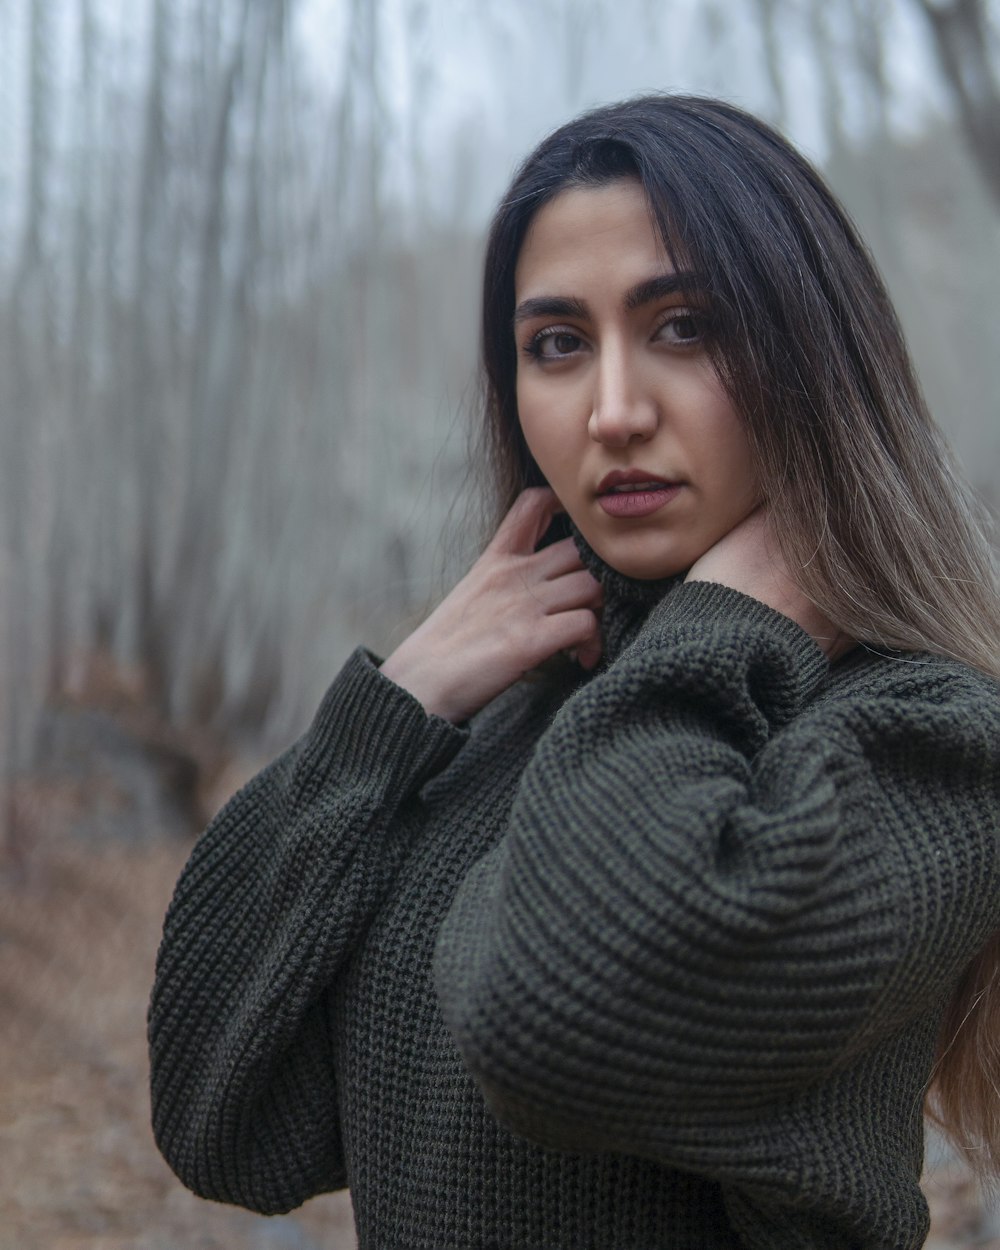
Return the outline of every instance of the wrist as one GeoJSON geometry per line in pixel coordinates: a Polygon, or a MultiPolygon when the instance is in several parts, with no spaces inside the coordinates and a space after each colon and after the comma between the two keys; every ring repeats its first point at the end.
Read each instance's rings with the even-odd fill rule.
{"type": "Polygon", "coordinates": [[[382,674],[418,700],[428,715],[435,715],[456,724],[464,718],[456,707],[434,672],[425,662],[416,662],[407,653],[405,643],[384,661],[380,668],[382,674]]]}

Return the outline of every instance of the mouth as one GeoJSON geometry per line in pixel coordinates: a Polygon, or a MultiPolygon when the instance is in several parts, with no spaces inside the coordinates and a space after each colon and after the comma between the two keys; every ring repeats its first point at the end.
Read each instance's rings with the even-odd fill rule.
{"type": "Polygon", "coordinates": [[[621,494],[647,492],[668,489],[677,483],[667,483],[651,480],[638,483],[623,484],[608,488],[603,494],[621,494]]]}
{"type": "Polygon", "coordinates": [[[605,476],[598,485],[597,492],[598,496],[606,496],[623,494],[648,493],[663,491],[675,491],[682,483],[674,481],[637,469],[615,470],[605,476]]]}
{"type": "Polygon", "coordinates": [[[640,519],[650,516],[671,502],[682,489],[683,483],[669,480],[638,469],[634,470],[616,470],[606,475],[598,485],[597,502],[603,511],[610,517],[626,521],[640,519]]]}

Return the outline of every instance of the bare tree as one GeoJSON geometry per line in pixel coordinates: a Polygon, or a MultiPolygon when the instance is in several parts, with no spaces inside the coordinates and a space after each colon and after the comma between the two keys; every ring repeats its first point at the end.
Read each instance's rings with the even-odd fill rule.
{"type": "Polygon", "coordinates": [[[785,85],[780,53],[781,41],[778,28],[779,7],[782,0],[753,0],[753,5],[756,12],[762,36],[766,73],[772,99],[771,108],[771,115],[775,124],[780,126],[784,124],[787,113],[787,105],[785,85]]]}
{"type": "MultiPolygon", "coordinates": [[[[52,690],[80,689],[94,655],[137,669],[166,717],[273,747],[299,728],[345,650],[361,637],[376,648],[391,641],[394,623],[418,614],[438,564],[430,541],[460,493],[462,439],[446,439],[469,405],[479,248],[469,183],[516,157],[499,145],[522,103],[484,84],[482,108],[498,106],[499,127],[481,116],[441,125],[449,72],[438,0],[345,0],[333,6],[321,77],[297,44],[297,0],[142,0],[111,7],[93,0],[0,0],[0,10],[23,17],[30,59],[27,75],[4,75],[24,135],[3,169],[18,198],[11,246],[0,252],[0,651],[3,657],[0,754],[10,775],[30,762],[38,706],[52,690]]],[[[965,191],[976,184],[964,167],[933,195],[914,177],[906,205],[895,186],[900,145],[891,131],[891,28],[898,9],[888,0],[746,0],[740,9],[711,0],[678,25],[655,0],[622,0],[612,16],[595,0],[512,0],[480,9],[495,47],[515,47],[523,32],[551,31],[551,41],[524,40],[547,69],[546,123],[608,90],[624,93],[614,47],[653,47],[665,67],[704,60],[701,88],[726,91],[749,19],[760,24],[759,92],[774,120],[792,123],[807,59],[832,155],[866,222],[893,221],[882,255],[939,276],[941,202],[971,240],[990,211],[965,191]]],[[[972,422],[996,390],[991,372],[948,362],[989,355],[968,299],[968,318],[949,336],[932,317],[925,338],[960,381],[939,389],[972,422]]],[[[997,94],[987,18],[998,0],[961,1],[965,36],[937,4],[934,19],[957,47],[964,91],[981,115],[997,94]]],[[[981,125],[987,148],[1000,131],[981,125]]]]}
{"type": "Polygon", "coordinates": [[[985,0],[913,0],[925,18],[932,36],[939,63],[956,105],[963,131],[981,174],[997,207],[1000,212],[1000,81],[993,56],[998,38],[991,30],[985,0]]]}

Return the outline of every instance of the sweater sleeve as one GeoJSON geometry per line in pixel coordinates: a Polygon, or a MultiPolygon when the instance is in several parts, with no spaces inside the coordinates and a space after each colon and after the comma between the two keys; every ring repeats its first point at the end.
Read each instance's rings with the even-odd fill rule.
{"type": "Polygon", "coordinates": [[[633,647],[565,704],[540,743],[515,798],[506,839],[466,877],[438,937],[435,972],[444,1016],[461,1053],[496,1114],[508,1127],[551,1148],[635,1153],[732,1181],[760,1154],[761,1127],[808,1089],[937,1004],[985,934],[983,898],[996,898],[997,719],[903,662],[897,684],[883,699],[815,699],[829,669],[825,657],[799,626],[754,600],[717,585],[681,585],[658,606],[633,647]]]}
{"type": "Polygon", "coordinates": [[[202,1196],[268,1213],[285,1212],[314,1194],[345,1185],[328,1017],[338,976],[390,882],[407,834],[400,811],[425,780],[442,770],[461,747],[467,732],[425,712],[416,700],[380,674],[368,653],[358,649],[335,680],[305,736],[236,795],[203,833],[179,881],[165,921],[148,1019],[154,1135],[163,1154],[183,1182],[202,1196]]]}

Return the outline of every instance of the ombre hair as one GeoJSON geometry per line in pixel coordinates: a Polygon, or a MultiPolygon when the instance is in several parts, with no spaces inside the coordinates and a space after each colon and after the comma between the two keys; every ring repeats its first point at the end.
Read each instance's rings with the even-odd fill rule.
{"type": "MultiPolygon", "coordinates": [[[[692,292],[707,312],[707,345],[717,372],[746,427],[758,481],[787,565],[802,591],[839,630],[871,648],[938,653],[1000,678],[1000,593],[985,518],[959,474],[921,395],[896,316],[873,261],[848,217],[816,171],[776,131],[739,109],[714,99],[653,94],[589,112],[554,132],[523,162],[494,217],[486,252],[482,313],[484,397],[483,454],[494,525],[524,487],[545,482],[521,434],[516,405],[517,356],[512,327],[517,259],[537,210],[562,191],[631,179],[641,184],[665,252],[678,272],[692,273],[692,292]]],[[[928,1109],[979,1169],[1000,1171],[1000,937],[994,937],[971,964],[947,1011],[928,1109]]]]}

